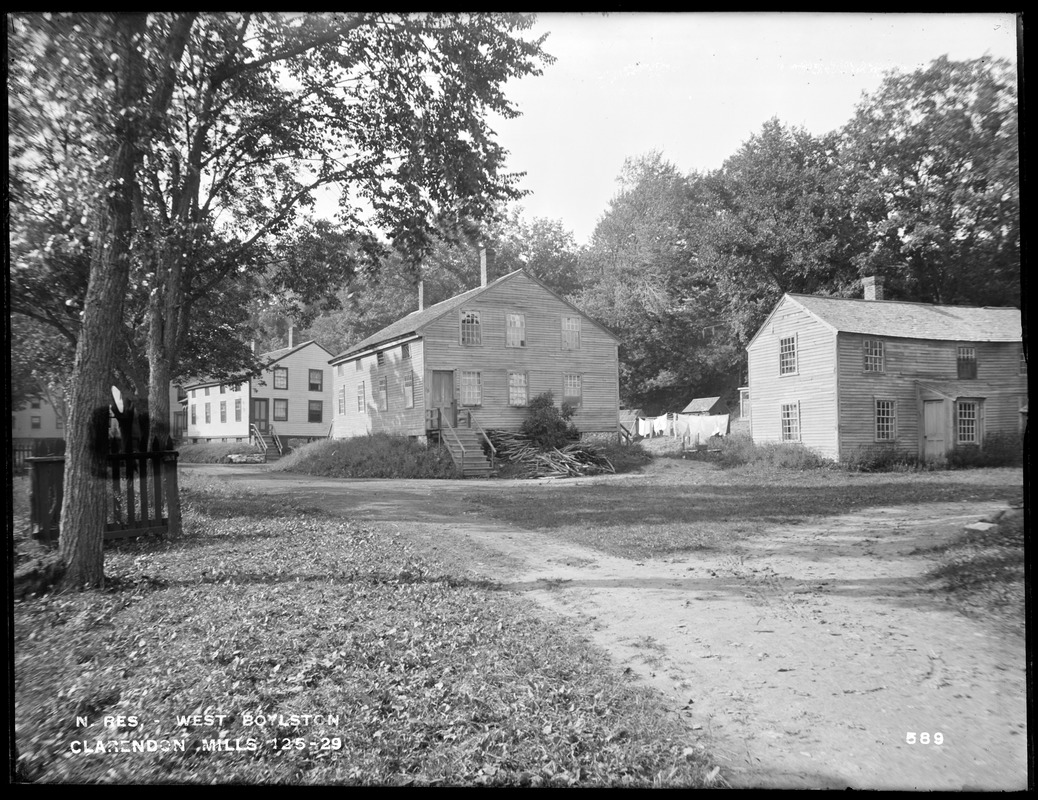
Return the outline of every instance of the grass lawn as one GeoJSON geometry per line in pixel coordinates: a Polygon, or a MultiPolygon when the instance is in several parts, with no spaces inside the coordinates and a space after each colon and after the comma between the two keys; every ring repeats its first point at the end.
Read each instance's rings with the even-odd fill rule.
{"type": "Polygon", "coordinates": [[[721,469],[709,463],[657,458],[643,475],[588,484],[542,484],[474,496],[471,503],[480,512],[523,528],[551,531],[554,536],[621,557],[635,558],[658,557],[697,549],[720,548],[771,525],[905,504],[977,500],[982,501],[1019,499],[1022,493],[1022,471],[1014,468],[905,473],[850,473],[838,470],[721,469]]]}
{"type": "Polygon", "coordinates": [[[432,561],[421,553],[401,527],[352,524],[255,494],[234,493],[184,476],[185,536],[179,540],[115,544],[106,549],[107,589],[95,592],[33,596],[14,605],[16,776],[19,781],[95,783],[245,783],[425,785],[702,785],[709,761],[681,723],[667,715],[654,694],[634,686],[574,629],[536,608],[473,578],[463,565],[432,561]],[[283,716],[286,727],[249,725],[248,715],[283,716]],[[103,716],[135,717],[107,727],[103,716]]]}

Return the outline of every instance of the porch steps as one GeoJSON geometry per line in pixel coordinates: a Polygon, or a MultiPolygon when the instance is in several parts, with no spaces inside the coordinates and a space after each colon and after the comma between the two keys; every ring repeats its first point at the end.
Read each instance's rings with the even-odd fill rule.
{"type": "Polygon", "coordinates": [[[489,477],[492,473],[491,465],[484,454],[482,447],[482,439],[476,431],[470,428],[462,427],[453,429],[453,433],[457,434],[457,439],[447,430],[442,431],[442,441],[447,446],[456,465],[461,471],[464,477],[489,477]],[[458,448],[458,440],[464,448],[464,453],[458,448]]]}
{"type": "Polygon", "coordinates": [[[275,462],[281,458],[281,454],[279,452],[273,436],[269,432],[261,434],[266,446],[265,451],[267,464],[275,462]]]}

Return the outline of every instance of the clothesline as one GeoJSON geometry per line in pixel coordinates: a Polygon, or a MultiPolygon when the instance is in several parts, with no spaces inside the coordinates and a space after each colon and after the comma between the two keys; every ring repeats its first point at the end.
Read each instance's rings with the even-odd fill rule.
{"type": "Polygon", "coordinates": [[[638,417],[636,424],[636,433],[644,438],[666,435],[674,437],[688,438],[693,443],[704,442],[712,436],[724,436],[728,434],[730,415],[705,415],[674,413],[669,413],[655,417],[638,417]]]}

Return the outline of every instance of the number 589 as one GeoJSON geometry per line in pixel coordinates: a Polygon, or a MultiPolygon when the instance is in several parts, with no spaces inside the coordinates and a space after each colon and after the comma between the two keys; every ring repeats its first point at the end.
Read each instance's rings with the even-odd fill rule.
{"type": "Polygon", "coordinates": [[[921,743],[919,744],[930,744],[931,742],[936,745],[942,745],[944,741],[943,733],[937,732],[931,734],[928,732],[906,732],[906,742],[909,744],[921,743]]]}

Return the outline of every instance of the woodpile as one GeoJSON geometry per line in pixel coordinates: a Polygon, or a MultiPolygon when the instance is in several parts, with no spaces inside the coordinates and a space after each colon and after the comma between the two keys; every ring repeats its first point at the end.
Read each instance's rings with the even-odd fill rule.
{"type": "Polygon", "coordinates": [[[607,458],[596,451],[592,446],[578,442],[566,445],[561,448],[542,449],[520,434],[502,431],[487,431],[488,436],[496,450],[497,458],[510,464],[518,477],[528,478],[539,477],[575,477],[616,472],[607,458]]]}

